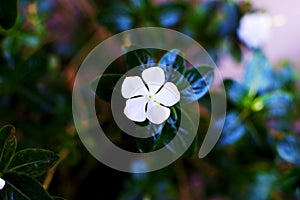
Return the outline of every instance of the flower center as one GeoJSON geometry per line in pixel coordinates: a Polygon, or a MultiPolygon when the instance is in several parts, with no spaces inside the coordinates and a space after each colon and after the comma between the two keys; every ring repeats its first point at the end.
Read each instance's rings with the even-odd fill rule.
{"type": "Polygon", "coordinates": [[[147,97],[148,99],[152,99],[153,96],[152,95],[148,95],[147,97]]]}

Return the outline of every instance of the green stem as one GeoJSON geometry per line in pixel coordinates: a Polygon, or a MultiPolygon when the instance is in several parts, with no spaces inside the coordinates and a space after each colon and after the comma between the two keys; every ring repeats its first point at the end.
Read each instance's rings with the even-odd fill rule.
{"type": "Polygon", "coordinates": [[[262,146],[263,143],[262,142],[260,138],[260,136],[252,122],[248,120],[246,123],[247,124],[246,128],[247,126],[248,130],[250,133],[255,142],[258,146],[262,146]]]}

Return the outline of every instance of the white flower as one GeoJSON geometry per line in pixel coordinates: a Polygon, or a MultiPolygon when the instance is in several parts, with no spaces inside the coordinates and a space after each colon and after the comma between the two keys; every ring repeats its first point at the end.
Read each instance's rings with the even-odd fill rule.
{"type": "Polygon", "coordinates": [[[0,189],[1,191],[4,187],[6,182],[5,183],[5,179],[4,181],[1,177],[0,180],[0,189]]]}
{"type": "Polygon", "coordinates": [[[142,72],[142,79],[137,76],[126,77],[122,85],[121,92],[124,98],[129,99],[126,101],[126,105],[124,109],[124,114],[130,119],[137,122],[141,122],[147,119],[151,122],[155,124],[160,124],[164,122],[170,115],[170,110],[168,107],[172,106],[177,103],[180,99],[180,94],[177,88],[173,83],[169,82],[165,83],[165,76],[164,72],[161,68],[157,67],[152,67],[147,69],[142,72]]]}
{"type": "Polygon", "coordinates": [[[269,38],[272,25],[272,20],[271,16],[265,13],[250,13],[252,14],[247,14],[245,15],[241,18],[239,27],[237,31],[238,36],[242,42],[243,41],[248,47],[253,48],[258,48],[267,41],[268,37],[269,38]]]}

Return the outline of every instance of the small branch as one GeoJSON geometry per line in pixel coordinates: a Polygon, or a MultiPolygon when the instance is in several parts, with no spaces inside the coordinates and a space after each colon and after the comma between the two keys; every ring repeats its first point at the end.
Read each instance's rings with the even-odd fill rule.
{"type": "Polygon", "coordinates": [[[179,189],[180,195],[180,199],[185,200],[192,200],[191,191],[190,193],[188,178],[186,174],[183,166],[182,165],[182,160],[180,160],[176,163],[175,168],[176,175],[178,182],[179,189]]]}
{"type": "Polygon", "coordinates": [[[69,152],[67,149],[62,149],[59,153],[59,157],[60,157],[59,161],[48,171],[45,179],[43,183],[43,187],[46,191],[48,189],[51,182],[55,173],[57,166],[68,156],[69,152]]]}
{"type": "Polygon", "coordinates": [[[128,33],[125,33],[124,35],[123,42],[123,46],[126,47],[131,45],[131,41],[130,37],[128,33]]]}

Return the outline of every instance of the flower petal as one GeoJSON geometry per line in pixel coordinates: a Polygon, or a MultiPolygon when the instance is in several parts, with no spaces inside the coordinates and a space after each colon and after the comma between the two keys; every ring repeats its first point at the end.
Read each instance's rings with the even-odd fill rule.
{"type": "Polygon", "coordinates": [[[162,104],[166,106],[171,106],[177,103],[180,99],[180,94],[175,84],[171,83],[172,82],[167,82],[159,92],[153,96],[154,101],[155,101],[162,104]]]}
{"type": "Polygon", "coordinates": [[[137,98],[129,99],[126,101],[126,105],[124,109],[124,114],[130,119],[134,121],[141,122],[145,121],[146,119],[146,110],[145,110],[147,102],[148,101],[146,97],[139,97],[137,98]]]}
{"type": "Polygon", "coordinates": [[[142,77],[145,82],[147,85],[149,89],[151,94],[154,95],[159,89],[163,84],[165,81],[165,75],[163,70],[159,67],[152,67],[147,69],[142,72],[142,77]]]}
{"type": "Polygon", "coordinates": [[[4,187],[6,183],[5,180],[4,181],[1,177],[0,179],[0,189],[1,191],[4,187]]]}
{"type": "Polygon", "coordinates": [[[148,109],[147,113],[147,117],[149,120],[151,122],[155,124],[160,124],[162,123],[169,118],[170,114],[170,109],[166,107],[162,106],[158,104],[157,104],[148,109]]]}
{"type": "Polygon", "coordinates": [[[148,93],[148,91],[145,85],[140,77],[136,76],[131,76],[133,77],[126,77],[123,82],[122,84],[121,91],[123,97],[125,98],[129,98],[140,95],[146,96],[148,93]]]}

